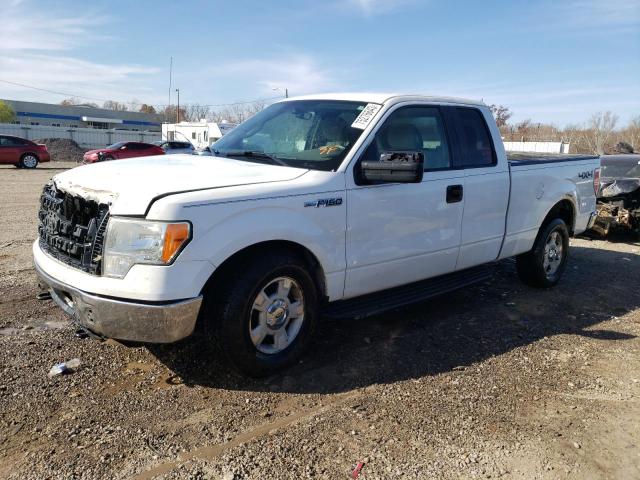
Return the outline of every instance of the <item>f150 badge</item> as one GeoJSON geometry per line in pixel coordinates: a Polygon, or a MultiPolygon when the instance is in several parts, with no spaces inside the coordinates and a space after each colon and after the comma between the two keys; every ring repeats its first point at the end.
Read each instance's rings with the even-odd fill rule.
{"type": "Polygon", "coordinates": [[[338,206],[342,204],[342,197],[337,197],[335,198],[331,198],[321,199],[314,201],[305,202],[303,207],[316,207],[314,208],[325,207],[338,206]]]}
{"type": "Polygon", "coordinates": [[[578,172],[578,177],[583,180],[588,179],[593,177],[593,171],[584,171],[579,173],[578,172]]]}

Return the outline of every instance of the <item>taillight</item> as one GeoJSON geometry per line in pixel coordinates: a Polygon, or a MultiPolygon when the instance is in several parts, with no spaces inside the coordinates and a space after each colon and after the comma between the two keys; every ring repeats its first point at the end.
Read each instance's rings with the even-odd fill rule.
{"type": "Polygon", "coordinates": [[[600,169],[599,167],[594,170],[593,179],[593,186],[596,196],[598,195],[600,186],[600,169]]]}

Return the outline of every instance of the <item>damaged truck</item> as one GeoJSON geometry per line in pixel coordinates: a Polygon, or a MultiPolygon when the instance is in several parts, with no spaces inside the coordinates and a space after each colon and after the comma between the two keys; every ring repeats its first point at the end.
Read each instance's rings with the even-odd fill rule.
{"type": "Polygon", "coordinates": [[[605,155],[601,157],[601,175],[597,201],[597,217],[592,230],[603,236],[607,236],[611,232],[630,232],[640,236],[640,154],[626,154],[624,155],[605,155]]]}
{"type": "Polygon", "coordinates": [[[56,175],[41,194],[39,236],[33,245],[35,266],[43,287],[73,320],[97,336],[137,342],[170,343],[197,334],[217,343],[232,366],[253,377],[270,374],[294,363],[313,345],[315,328],[322,317],[362,318],[488,279],[491,262],[515,256],[518,275],[529,285],[545,288],[558,284],[567,265],[570,237],[588,229],[595,218],[599,157],[585,155],[542,156],[531,153],[508,159],[495,121],[488,107],[481,102],[444,97],[361,93],[319,95],[286,99],[271,105],[228,133],[211,147],[215,156],[167,155],[85,165],[56,175]]]}

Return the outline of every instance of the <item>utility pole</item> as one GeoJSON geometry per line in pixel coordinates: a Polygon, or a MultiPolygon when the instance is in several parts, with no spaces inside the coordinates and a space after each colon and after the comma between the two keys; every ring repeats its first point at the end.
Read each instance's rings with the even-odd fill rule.
{"type": "MultiPolygon", "coordinates": [[[[171,100],[172,80],[172,62],[173,58],[171,55],[170,60],[169,79],[168,104],[166,109],[165,112],[168,113],[170,112],[171,100]]],[[[165,121],[169,121],[168,115],[165,115],[165,121]]]]}
{"type": "Polygon", "coordinates": [[[177,95],[177,104],[176,119],[177,117],[176,123],[180,123],[180,90],[178,89],[176,89],[177,95]]]}

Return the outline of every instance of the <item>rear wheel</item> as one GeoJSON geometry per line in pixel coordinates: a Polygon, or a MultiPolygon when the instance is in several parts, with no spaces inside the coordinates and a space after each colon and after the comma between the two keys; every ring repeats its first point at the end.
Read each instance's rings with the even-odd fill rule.
{"type": "Polygon", "coordinates": [[[30,169],[36,168],[39,160],[38,157],[33,154],[26,154],[21,157],[20,164],[21,168],[25,168],[30,169]]]}
{"type": "Polygon", "coordinates": [[[205,309],[207,328],[231,364],[244,374],[255,377],[270,375],[292,364],[306,351],[318,318],[318,295],[316,286],[303,260],[287,252],[282,252],[265,256],[254,255],[235,267],[218,287],[210,288],[206,295],[206,302],[212,307],[205,309]]]}
{"type": "Polygon", "coordinates": [[[569,244],[569,234],[565,222],[561,219],[557,218],[543,225],[537,237],[532,250],[516,258],[517,271],[522,281],[528,285],[540,288],[546,288],[554,286],[559,282],[565,269],[568,256],[569,244]]]}

